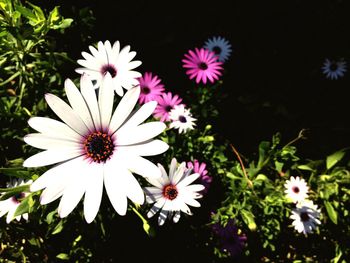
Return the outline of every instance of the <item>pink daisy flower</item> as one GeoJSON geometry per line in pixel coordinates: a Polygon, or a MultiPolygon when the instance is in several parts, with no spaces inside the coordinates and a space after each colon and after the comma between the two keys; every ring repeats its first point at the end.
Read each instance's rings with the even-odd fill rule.
{"type": "Polygon", "coordinates": [[[160,121],[165,122],[163,121],[168,121],[170,120],[169,115],[170,111],[175,107],[173,106],[180,105],[183,99],[176,95],[173,96],[171,92],[167,92],[169,93],[162,93],[160,97],[159,95],[156,99],[158,103],[158,104],[153,114],[155,118],[160,118],[160,121]]]}
{"type": "Polygon", "coordinates": [[[152,75],[152,73],[146,72],[142,77],[138,78],[138,80],[140,84],[141,92],[139,98],[139,103],[142,104],[146,103],[150,101],[156,100],[156,97],[160,96],[163,93],[164,89],[164,85],[160,83],[162,79],[159,79],[157,75],[152,75]]]}
{"type": "Polygon", "coordinates": [[[187,162],[187,168],[189,169],[193,169],[193,172],[196,173],[200,174],[200,176],[198,179],[203,186],[204,184],[205,189],[201,192],[206,193],[207,193],[209,187],[212,181],[212,178],[209,174],[208,176],[208,171],[205,169],[207,164],[198,162],[199,161],[195,159],[193,162],[187,162]]]}
{"type": "Polygon", "coordinates": [[[190,79],[196,78],[197,85],[201,80],[205,85],[207,82],[207,78],[212,84],[216,79],[217,81],[222,74],[222,72],[219,72],[223,70],[222,65],[223,63],[218,61],[218,57],[215,53],[203,48],[199,49],[195,47],[195,53],[191,50],[188,51],[188,54],[185,54],[185,58],[182,60],[184,68],[188,69],[186,72],[190,79]]]}

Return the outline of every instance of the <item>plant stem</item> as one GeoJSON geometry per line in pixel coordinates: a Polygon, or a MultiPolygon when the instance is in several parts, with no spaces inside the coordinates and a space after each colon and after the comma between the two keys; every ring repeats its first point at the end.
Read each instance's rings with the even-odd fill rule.
{"type": "Polygon", "coordinates": [[[253,189],[253,185],[251,180],[249,179],[244,165],[240,156],[238,152],[232,144],[230,144],[230,146],[237,157],[239,161],[244,175],[248,183],[248,186],[253,189]]]}

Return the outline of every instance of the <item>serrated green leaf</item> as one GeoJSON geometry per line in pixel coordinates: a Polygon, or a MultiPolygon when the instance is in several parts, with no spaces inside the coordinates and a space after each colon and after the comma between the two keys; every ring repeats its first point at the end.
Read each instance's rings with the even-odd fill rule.
{"type": "Polygon", "coordinates": [[[337,220],[338,216],[337,211],[336,211],[331,203],[331,202],[325,200],[324,203],[327,212],[329,217],[334,224],[337,224],[337,220]]]}
{"type": "Polygon", "coordinates": [[[328,156],[326,160],[326,165],[327,169],[330,169],[331,168],[344,157],[345,153],[345,151],[343,150],[339,150],[341,151],[338,151],[328,156]]]}

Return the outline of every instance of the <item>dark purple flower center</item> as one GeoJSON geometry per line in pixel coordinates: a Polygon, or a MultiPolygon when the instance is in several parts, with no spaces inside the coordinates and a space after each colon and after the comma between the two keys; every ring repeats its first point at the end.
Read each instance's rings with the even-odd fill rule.
{"type": "Polygon", "coordinates": [[[106,162],[110,157],[113,153],[113,151],[115,147],[111,138],[107,133],[99,132],[95,132],[88,135],[85,140],[84,143],[85,154],[95,162],[99,163],[102,162],[106,162]]]}
{"type": "Polygon", "coordinates": [[[165,109],[165,111],[169,112],[174,108],[170,105],[168,105],[164,107],[165,109]]]}
{"type": "Polygon", "coordinates": [[[174,200],[177,197],[178,193],[176,186],[174,185],[168,184],[170,185],[165,186],[163,189],[163,196],[168,199],[170,200],[174,200]]]}
{"type": "Polygon", "coordinates": [[[186,117],[182,115],[180,115],[179,118],[178,118],[181,123],[186,123],[187,121],[186,117]]]}
{"type": "Polygon", "coordinates": [[[103,66],[101,70],[102,74],[106,74],[108,72],[112,77],[113,78],[117,75],[117,71],[115,67],[113,66],[115,65],[107,64],[103,66]]]}
{"type": "Polygon", "coordinates": [[[15,194],[17,195],[12,196],[12,200],[17,203],[19,203],[21,200],[22,202],[22,200],[25,196],[26,195],[22,192],[20,193],[15,194]]]}
{"type": "Polygon", "coordinates": [[[310,218],[307,212],[301,212],[300,217],[302,222],[305,222],[309,220],[310,218]]]}
{"type": "Polygon", "coordinates": [[[329,67],[331,71],[335,71],[339,68],[338,67],[337,63],[333,62],[329,65],[331,66],[329,67]]]}
{"type": "Polygon", "coordinates": [[[202,62],[198,64],[199,69],[204,70],[208,69],[208,65],[204,62],[202,62]]]}
{"type": "Polygon", "coordinates": [[[300,192],[300,191],[299,187],[295,186],[293,186],[292,189],[293,192],[296,193],[296,194],[300,192]]]}
{"type": "Polygon", "coordinates": [[[142,87],[141,90],[142,93],[147,95],[148,94],[149,94],[151,90],[150,89],[149,87],[145,86],[146,87],[142,87]]]}
{"type": "Polygon", "coordinates": [[[219,54],[221,53],[222,49],[218,46],[214,46],[212,49],[213,52],[218,55],[219,54]]]}

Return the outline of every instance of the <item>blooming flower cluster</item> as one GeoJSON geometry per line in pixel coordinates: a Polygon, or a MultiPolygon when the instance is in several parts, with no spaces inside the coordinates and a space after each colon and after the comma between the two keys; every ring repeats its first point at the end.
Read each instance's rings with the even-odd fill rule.
{"type": "Polygon", "coordinates": [[[305,234],[310,233],[321,223],[319,219],[320,215],[320,211],[317,207],[312,201],[307,199],[308,195],[308,187],[304,179],[301,179],[299,176],[295,177],[292,176],[285,184],[285,188],[286,197],[296,204],[296,207],[292,211],[292,215],[289,217],[294,220],[292,224],[299,233],[303,233],[305,234]]]}

